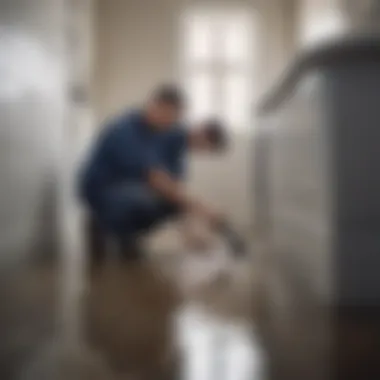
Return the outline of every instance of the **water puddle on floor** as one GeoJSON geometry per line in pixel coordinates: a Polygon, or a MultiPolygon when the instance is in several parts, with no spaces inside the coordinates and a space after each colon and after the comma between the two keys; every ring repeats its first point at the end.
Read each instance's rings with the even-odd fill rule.
{"type": "Polygon", "coordinates": [[[232,320],[214,315],[201,306],[194,303],[181,308],[175,318],[175,330],[179,346],[180,358],[179,380],[264,380],[265,360],[259,341],[251,324],[242,320],[232,320]]]}

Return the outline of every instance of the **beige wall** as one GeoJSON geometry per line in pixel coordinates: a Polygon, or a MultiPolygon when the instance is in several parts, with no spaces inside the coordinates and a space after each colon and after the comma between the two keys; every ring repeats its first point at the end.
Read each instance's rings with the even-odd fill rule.
{"type": "Polygon", "coordinates": [[[296,49],[297,33],[297,11],[298,2],[303,0],[262,0],[258,3],[260,27],[259,77],[260,83],[260,88],[264,93],[269,90],[282,74],[292,58],[296,49]]]}
{"type": "Polygon", "coordinates": [[[162,0],[158,1],[148,0],[96,0],[95,28],[96,32],[95,87],[95,103],[99,120],[131,104],[141,101],[155,84],[175,78],[175,65],[176,25],[177,6],[181,2],[174,0],[162,0]]]}

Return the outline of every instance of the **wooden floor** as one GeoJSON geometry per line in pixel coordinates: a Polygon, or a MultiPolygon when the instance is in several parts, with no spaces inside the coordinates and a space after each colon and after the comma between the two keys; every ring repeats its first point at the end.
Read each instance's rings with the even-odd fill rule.
{"type": "Polygon", "coordinates": [[[380,379],[380,315],[373,310],[329,310],[321,307],[308,295],[302,297],[303,289],[299,286],[297,292],[280,281],[271,285],[273,292],[263,291],[261,282],[248,277],[268,277],[267,269],[257,267],[254,272],[245,270],[244,265],[228,276],[198,287],[184,294],[179,285],[178,264],[169,260],[164,264],[152,263],[122,265],[118,262],[111,262],[88,275],[80,302],[77,348],[61,349],[63,324],[71,322],[62,318],[63,312],[59,303],[62,281],[61,272],[53,265],[37,265],[2,278],[0,318],[0,380],[7,380],[128,380],[213,379],[298,380],[365,380],[380,379]]]}
{"type": "Polygon", "coordinates": [[[92,349],[99,350],[113,370],[120,373],[144,373],[145,375],[158,373],[163,374],[170,371],[171,349],[170,335],[171,331],[171,316],[179,301],[178,297],[162,276],[145,265],[120,265],[112,264],[100,269],[91,276],[89,293],[85,303],[85,335],[86,341],[92,349]]]}

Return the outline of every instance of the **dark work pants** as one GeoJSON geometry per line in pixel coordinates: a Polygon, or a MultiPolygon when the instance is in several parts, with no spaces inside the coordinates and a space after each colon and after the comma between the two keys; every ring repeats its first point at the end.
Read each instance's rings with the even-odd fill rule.
{"type": "Polygon", "coordinates": [[[90,219],[87,226],[88,238],[88,249],[91,253],[91,257],[96,261],[101,261],[104,257],[106,249],[106,236],[108,235],[116,238],[122,253],[128,255],[128,250],[133,243],[140,237],[157,227],[168,219],[179,214],[179,209],[165,201],[144,184],[134,182],[113,187],[106,191],[101,202],[88,202],[90,210],[90,219]]]}

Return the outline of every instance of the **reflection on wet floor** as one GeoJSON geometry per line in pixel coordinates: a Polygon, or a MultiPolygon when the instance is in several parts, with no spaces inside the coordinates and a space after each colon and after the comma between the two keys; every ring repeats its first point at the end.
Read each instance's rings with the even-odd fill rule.
{"type": "Polygon", "coordinates": [[[177,317],[177,328],[176,335],[180,345],[181,355],[180,380],[249,380],[254,379],[263,380],[263,354],[258,341],[254,333],[252,325],[246,321],[227,320],[211,314],[199,305],[186,305],[179,313],[177,317]]]}
{"type": "Polygon", "coordinates": [[[0,300],[0,380],[218,380],[239,379],[266,380],[363,380],[380,378],[380,332],[378,315],[367,311],[366,315],[358,314],[337,313],[330,308],[323,307],[316,297],[300,282],[293,282],[262,262],[249,263],[245,262],[236,263],[224,261],[227,270],[220,276],[206,276],[211,265],[200,272],[201,265],[184,264],[180,255],[155,257],[141,264],[123,264],[115,260],[86,275],[76,250],[66,266],[67,272],[62,273],[62,266],[56,263],[29,265],[22,270],[1,275],[0,300]],[[260,275],[263,282],[256,282],[260,275]],[[183,267],[188,270],[184,277],[183,267]]]}
{"type": "Polygon", "coordinates": [[[56,272],[50,267],[30,265],[26,268],[21,266],[17,268],[12,268],[6,272],[2,270],[0,274],[0,379],[8,380],[19,379],[19,373],[34,354],[42,345],[54,335],[57,329],[56,317],[57,281],[56,272]]]}
{"type": "Polygon", "coordinates": [[[115,264],[102,268],[99,272],[92,276],[86,316],[87,340],[91,347],[101,352],[111,367],[119,373],[132,374],[148,379],[154,375],[164,379],[193,380],[263,379],[263,353],[255,333],[252,320],[247,283],[239,281],[230,281],[222,286],[220,282],[203,284],[190,295],[181,293],[175,275],[177,265],[161,263],[143,265],[134,265],[119,266],[115,264]]]}

